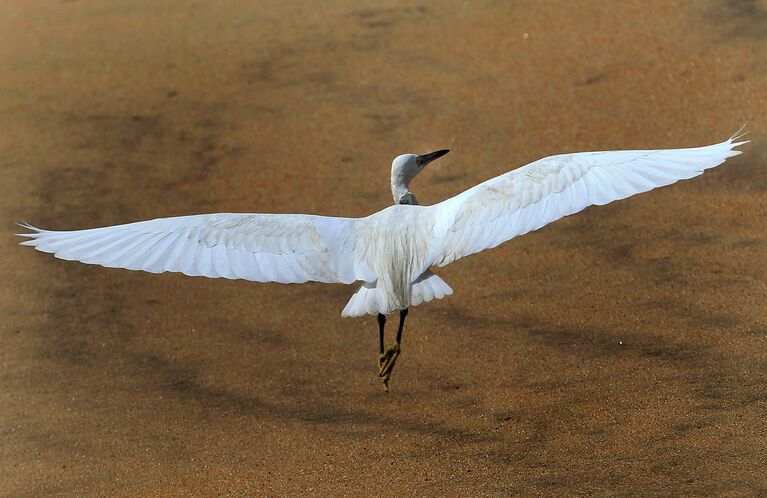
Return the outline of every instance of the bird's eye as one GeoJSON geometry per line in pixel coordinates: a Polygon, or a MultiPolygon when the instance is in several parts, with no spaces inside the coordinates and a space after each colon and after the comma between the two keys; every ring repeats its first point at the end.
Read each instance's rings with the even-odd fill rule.
{"type": "Polygon", "coordinates": [[[421,166],[422,162],[421,158],[419,157],[417,157],[415,161],[417,166],[421,166]]]}

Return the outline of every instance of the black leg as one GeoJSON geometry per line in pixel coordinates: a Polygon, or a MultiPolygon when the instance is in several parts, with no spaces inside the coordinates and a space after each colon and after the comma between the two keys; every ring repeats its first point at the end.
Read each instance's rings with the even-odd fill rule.
{"type": "Polygon", "coordinates": [[[384,352],[384,328],[386,321],[386,316],[380,313],[378,314],[379,334],[379,351],[382,356],[384,352]]]}
{"type": "Polygon", "coordinates": [[[398,328],[398,330],[396,338],[396,344],[400,344],[405,320],[407,316],[408,312],[408,308],[405,309],[400,311],[400,320],[398,328]]]}
{"type": "Polygon", "coordinates": [[[384,390],[388,392],[389,388],[389,382],[392,371],[396,361],[400,353],[400,345],[405,319],[408,313],[408,309],[400,310],[400,319],[395,343],[390,346],[384,353],[383,350],[383,324],[386,318],[379,314],[379,323],[381,326],[381,353],[379,361],[379,375],[382,379],[384,390]]]}

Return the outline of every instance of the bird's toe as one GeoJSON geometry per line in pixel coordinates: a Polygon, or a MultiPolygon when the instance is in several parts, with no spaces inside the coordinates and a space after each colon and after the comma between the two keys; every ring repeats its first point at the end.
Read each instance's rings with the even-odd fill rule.
{"type": "Polygon", "coordinates": [[[382,354],[379,357],[379,376],[382,380],[384,390],[388,392],[391,375],[397,359],[400,353],[400,346],[398,343],[394,343],[382,354]]]}

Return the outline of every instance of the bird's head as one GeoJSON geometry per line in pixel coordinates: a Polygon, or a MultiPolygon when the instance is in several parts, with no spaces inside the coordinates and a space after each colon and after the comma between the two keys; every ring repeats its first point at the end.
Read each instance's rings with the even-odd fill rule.
{"type": "Polygon", "coordinates": [[[403,154],[396,157],[392,162],[391,177],[391,183],[392,193],[395,203],[400,204],[418,204],[415,196],[409,189],[409,183],[415,176],[423,170],[426,165],[438,158],[448,153],[449,149],[442,149],[434,152],[421,155],[411,154],[403,154]]]}

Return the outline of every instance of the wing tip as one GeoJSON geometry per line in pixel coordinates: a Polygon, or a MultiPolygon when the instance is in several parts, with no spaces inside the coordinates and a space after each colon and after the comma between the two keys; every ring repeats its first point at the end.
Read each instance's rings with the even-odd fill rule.
{"type": "Polygon", "coordinates": [[[17,222],[16,225],[30,231],[31,232],[19,233],[13,234],[16,236],[29,238],[34,240],[29,240],[21,242],[20,245],[25,245],[34,246],[35,240],[44,230],[36,227],[26,222],[17,222]]]}
{"type": "Polygon", "coordinates": [[[747,135],[751,132],[747,128],[747,122],[744,122],[741,127],[726,141],[734,146],[735,146],[750,142],[750,140],[740,142],[736,144],[734,142],[747,135]]]}
{"type": "Polygon", "coordinates": [[[32,225],[26,222],[17,222],[14,224],[25,229],[34,231],[35,232],[39,232],[43,231],[43,230],[32,225]]]}
{"type": "Polygon", "coordinates": [[[744,123],[730,138],[721,144],[727,146],[729,150],[728,150],[724,158],[728,158],[742,154],[744,152],[741,150],[737,150],[736,148],[751,142],[751,140],[739,140],[751,132],[746,127],[747,123],[744,123]]]}

